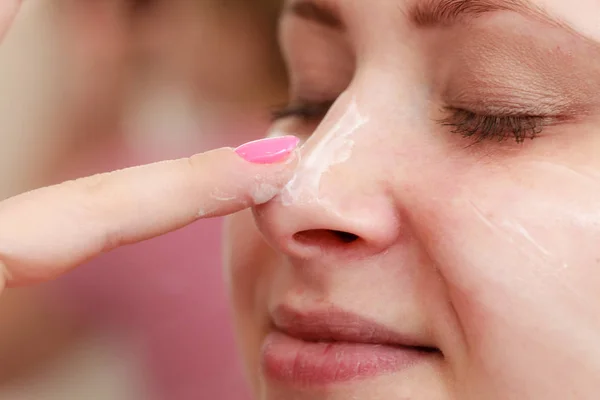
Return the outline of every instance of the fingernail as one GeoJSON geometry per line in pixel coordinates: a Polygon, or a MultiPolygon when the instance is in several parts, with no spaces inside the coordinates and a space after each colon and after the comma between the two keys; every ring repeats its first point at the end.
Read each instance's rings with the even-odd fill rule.
{"type": "Polygon", "coordinates": [[[296,147],[297,147],[300,140],[294,136],[285,136],[283,137],[270,138],[249,142],[239,147],[234,151],[242,158],[249,162],[257,164],[270,164],[279,162],[285,160],[296,147]]]}

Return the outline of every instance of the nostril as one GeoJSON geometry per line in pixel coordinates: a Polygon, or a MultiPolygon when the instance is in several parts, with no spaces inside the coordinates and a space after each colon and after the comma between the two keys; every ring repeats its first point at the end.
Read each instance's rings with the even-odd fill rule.
{"type": "Polygon", "coordinates": [[[333,234],[337,236],[342,242],[347,243],[351,243],[356,241],[360,238],[356,235],[348,232],[338,231],[331,231],[332,233],[333,234]]]}
{"type": "Polygon", "coordinates": [[[319,229],[317,230],[311,230],[299,232],[294,235],[294,239],[298,242],[308,245],[317,245],[324,246],[329,245],[350,244],[359,240],[359,236],[348,232],[333,230],[319,229]]]}

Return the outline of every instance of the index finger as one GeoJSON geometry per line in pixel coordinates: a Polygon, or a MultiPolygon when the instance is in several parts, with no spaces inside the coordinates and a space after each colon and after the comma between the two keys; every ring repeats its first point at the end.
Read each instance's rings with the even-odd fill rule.
{"type": "MultiPolygon", "coordinates": [[[[248,162],[231,149],[221,149],[197,155],[188,159],[163,162],[99,175],[40,189],[0,202],[0,262],[3,266],[4,278],[9,286],[23,285],[52,278],[101,253],[119,246],[140,241],[178,229],[200,218],[225,215],[271,200],[290,179],[294,169],[294,156],[288,157],[297,144],[297,138],[270,139],[267,147],[279,149],[279,157],[285,157],[285,161],[272,164],[259,164],[248,162]]],[[[2,274],[0,274],[0,290],[2,286],[2,274]]]]}

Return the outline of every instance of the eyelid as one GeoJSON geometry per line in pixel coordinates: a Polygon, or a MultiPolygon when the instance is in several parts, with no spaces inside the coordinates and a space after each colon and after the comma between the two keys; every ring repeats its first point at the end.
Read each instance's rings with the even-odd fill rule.
{"type": "Polygon", "coordinates": [[[285,3],[287,3],[284,7],[284,16],[288,16],[292,15],[306,21],[310,21],[325,27],[341,30],[345,27],[338,16],[339,12],[330,5],[322,4],[317,4],[314,0],[310,1],[304,0],[292,0],[285,3]]]}
{"type": "Polygon", "coordinates": [[[491,77],[480,75],[469,78],[463,75],[461,79],[457,75],[447,83],[442,95],[444,102],[458,108],[465,108],[475,112],[498,115],[532,114],[539,115],[550,115],[554,116],[572,114],[584,108],[580,102],[550,84],[520,84],[509,78],[499,78],[494,75],[494,79],[504,79],[498,82],[490,82],[491,77]]]}
{"type": "Polygon", "coordinates": [[[318,102],[303,100],[297,100],[280,107],[275,107],[272,111],[272,120],[275,121],[287,118],[298,117],[307,120],[314,120],[323,118],[332,106],[335,100],[331,100],[318,102]]]}
{"type": "Polygon", "coordinates": [[[475,93],[465,93],[458,96],[443,96],[446,98],[445,103],[450,105],[456,109],[465,109],[473,112],[477,114],[491,115],[499,117],[505,116],[509,117],[520,116],[561,117],[565,118],[576,113],[578,109],[574,104],[566,100],[561,100],[553,98],[540,98],[528,93],[515,93],[513,92],[509,95],[496,95],[488,93],[480,93],[483,91],[479,90],[475,93]]]}

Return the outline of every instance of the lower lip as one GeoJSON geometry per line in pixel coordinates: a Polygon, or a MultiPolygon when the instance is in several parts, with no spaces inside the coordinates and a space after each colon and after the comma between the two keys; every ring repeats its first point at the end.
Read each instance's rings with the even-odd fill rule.
{"type": "Polygon", "coordinates": [[[426,359],[431,353],[424,350],[408,347],[396,347],[372,344],[339,342],[325,343],[308,342],[294,338],[280,332],[273,332],[267,336],[263,345],[262,354],[263,370],[267,377],[282,382],[297,385],[306,385],[313,386],[347,382],[358,379],[372,377],[400,371],[426,359]]]}

